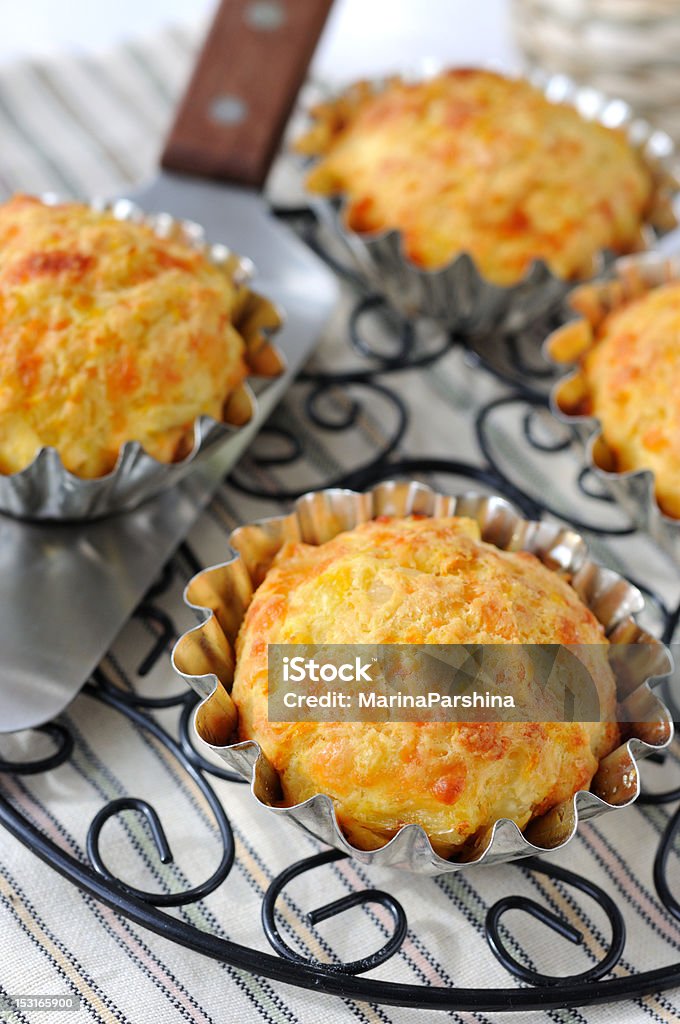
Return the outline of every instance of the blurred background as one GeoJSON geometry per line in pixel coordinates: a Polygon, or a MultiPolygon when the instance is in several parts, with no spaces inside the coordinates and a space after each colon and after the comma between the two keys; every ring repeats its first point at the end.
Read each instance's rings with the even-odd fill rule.
{"type": "MultiPolygon", "coordinates": [[[[489,60],[506,63],[514,57],[509,39],[508,14],[510,0],[337,0],[315,62],[315,71],[333,77],[349,77],[384,70],[412,57],[428,56],[458,63],[472,63],[489,60]]],[[[77,0],[21,0],[4,16],[0,40],[0,62],[27,56],[43,55],[66,49],[92,52],[111,46],[125,38],[149,35],[172,23],[186,27],[206,22],[215,4],[208,0],[77,0]]]]}
{"type": "MultiPolygon", "coordinates": [[[[150,176],[156,164],[158,151],[216,0],[60,0],[19,0],[4,17],[0,34],[0,195],[19,189],[29,191],[56,190],[63,194],[112,194],[150,176]]],[[[312,66],[312,75],[332,84],[398,70],[427,70],[427,64],[484,65],[512,70],[532,68],[565,73],[610,95],[628,101],[638,113],[680,140],[680,0],[336,0],[312,66]]],[[[267,5],[277,0],[252,0],[267,5]]]]}
{"type": "MultiPolygon", "coordinates": [[[[516,69],[521,64],[566,73],[631,103],[643,114],[680,138],[680,0],[395,0],[337,0],[314,65],[315,73],[333,79],[373,74],[425,57],[461,64],[490,63],[516,69]]],[[[74,51],[93,55],[126,39],[151,36],[171,24],[199,36],[212,11],[214,0],[88,0],[23,0],[4,16],[0,38],[0,65],[18,59],[74,51]]]]}

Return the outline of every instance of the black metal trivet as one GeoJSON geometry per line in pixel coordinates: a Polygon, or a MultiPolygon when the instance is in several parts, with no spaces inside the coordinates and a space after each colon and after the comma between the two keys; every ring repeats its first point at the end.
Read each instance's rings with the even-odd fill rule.
{"type": "MultiPolygon", "coordinates": [[[[484,922],[489,951],[523,987],[463,988],[394,983],[359,977],[396,955],[407,933],[407,918],[394,894],[374,889],[359,889],[307,914],[311,927],[354,906],[380,904],[392,920],[381,949],[353,962],[321,963],[289,947],[277,924],[276,903],[286,886],[303,872],[318,871],[346,856],[337,850],[323,851],[294,863],[272,880],[262,902],[262,928],[274,952],[269,954],[211,934],[162,910],[198,901],[225,883],[235,863],[234,839],[228,815],[207,779],[211,775],[238,784],[243,780],[205,760],[191,744],[191,718],[197,699],[193,693],[155,699],[124,690],[100,668],[83,689],[88,699],[101,702],[152,736],[199,788],[214,816],[222,847],[219,865],[205,882],[176,893],[152,893],[134,888],[114,877],[99,849],[104,822],[127,808],[145,816],[162,863],[172,858],[160,819],[151,803],[122,796],[105,804],[89,824],[86,864],[55,844],[0,793],[0,821],[9,832],[65,878],[128,919],[205,956],[281,982],[350,999],[401,1006],[458,1011],[544,1010],[636,998],[680,985],[680,963],[622,977],[609,976],[623,955],[626,941],[624,921],[617,904],[607,892],[579,874],[535,857],[511,864],[511,871],[542,874],[594,899],[608,919],[612,933],[604,956],[586,971],[556,978],[531,969],[513,956],[502,921],[506,911],[519,910],[543,923],[554,935],[578,944],[583,937],[569,922],[527,896],[509,894],[490,906],[484,922]],[[154,709],[178,709],[177,740],[154,718],[154,709]]],[[[423,347],[413,326],[397,319],[355,279],[359,297],[348,320],[349,342],[360,361],[355,368],[335,373],[306,371],[300,378],[306,389],[303,412],[312,424],[337,431],[350,430],[361,412],[361,403],[378,396],[393,406],[395,425],[384,445],[366,464],[317,486],[342,486],[365,489],[383,479],[432,473],[471,480],[511,499],[529,519],[552,513],[580,530],[609,537],[635,532],[632,526],[580,522],[529,493],[505,475],[489,439],[489,424],[498,412],[512,408],[519,417],[526,446],[547,456],[570,447],[570,435],[545,419],[549,371],[536,359],[536,346],[516,338],[493,339],[493,344],[471,346],[469,358],[512,388],[509,393],[482,406],[476,414],[475,429],[484,464],[441,458],[395,456],[408,424],[409,412],[402,398],[386,383],[392,374],[431,365],[459,339],[448,337],[423,347]],[[364,333],[365,317],[379,315],[391,324],[390,351],[374,349],[364,333]],[[342,391],[345,409],[339,417],[337,404],[325,400],[342,391]]],[[[142,677],[167,653],[177,635],[175,625],[157,601],[172,583],[172,569],[168,567],[135,612],[157,638],[138,670],[142,677]]],[[[56,722],[35,730],[49,736],[56,750],[40,760],[17,763],[0,760],[0,773],[25,775],[49,772],[70,760],[75,741],[64,723],[56,722]]],[[[654,882],[660,902],[670,916],[680,921],[680,902],[668,879],[669,854],[680,832],[680,806],[667,822],[654,856],[654,882]]],[[[304,439],[285,426],[269,424],[263,434],[276,437],[278,455],[250,456],[263,467],[295,462],[303,455],[304,439]]],[[[641,586],[655,612],[661,638],[671,643],[679,629],[680,606],[672,608],[645,586],[641,586]]],[[[229,482],[244,494],[275,500],[292,500],[302,491],[258,490],[236,469],[229,482]]],[[[321,247],[313,218],[296,210],[297,227],[342,275],[351,276],[321,247]]],[[[576,481],[585,495],[598,503],[611,501],[585,471],[576,481]]],[[[663,792],[642,794],[640,803],[666,804],[680,800],[680,787],[663,792]]],[[[202,567],[186,543],[181,556],[196,572],[202,567]]]]}

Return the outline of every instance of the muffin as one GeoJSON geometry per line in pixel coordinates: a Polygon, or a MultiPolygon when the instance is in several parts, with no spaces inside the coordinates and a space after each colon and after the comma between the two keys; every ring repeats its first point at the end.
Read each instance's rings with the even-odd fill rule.
{"type": "Polygon", "coordinates": [[[568,415],[594,416],[599,422],[603,434],[594,454],[602,469],[619,473],[649,469],[654,475],[655,495],[662,512],[675,519],[680,519],[680,405],[677,398],[680,387],[680,279],[645,290],[641,277],[635,282],[629,273],[626,283],[615,282],[575,292],[574,303],[588,311],[584,303],[597,310],[593,325],[584,320],[571,323],[552,336],[549,345],[555,355],[569,357],[570,344],[576,344],[579,357],[577,374],[557,389],[557,408],[568,415]]]}
{"type": "Polygon", "coordinates": [[[15,474],[29,465],[43,446],[55,447],[65,468],[81,478],[99,478],[113,470],[123,443],[137,440],[152,457],[166,463],[183,457],[191,446],[194,420],[199,417],[229,418],[229,401],[236,396],[247,371],[244,341],[231,319],[240,295],[239,286],[199,249],[176,237],[161,237],[148,223],[118,219],[113,213],[77,203],[49,204],[20,194],[0,207],[0,474],[15,474]]]}
{"type": "MultiPolygon", "coordinates": [[[[526,552],[507,552],[481,540],[477,522],[461,517],[380,516],[316,546],[293,541],[284,544],[254,595],[237,636],[235,673],[231,697],[238,712],[239,739],[256,741],[280,779],[285,805],[297,804],[320,792],[331,796],[342,830],[355,847],[368,850],[384,845],[407,823],[421,824],[440,856],[457,856],[482,839],[496,820],[507,816],[521,828],[589,785],[601,759],[617,745],[616,684],[609,665],[603,628],[566,580],[526,552]],[[587,723],[543,722],[270,722],[268,716],[268,644],[381,644],[554,643],[587,645],[585,659],[602,707],[600,721],[587,723]]],[[[526,691],[533,683],[517,674],[516,692],[526,691]]]]}
{"type": "Polygon", "coordinates": [[[509,287],[523,278],[534,260],[544,260],[557,277],[567,279],[591,277],[602,249],[623,253],[643,247],[642,228],[656,202],[654,174],[623,132],[583,118],[573,106],[552,103],[529,82],[482,70],[454,69],[417,83],[393,79],[377,90],[365,82],[355,85],[338,99],[314,108],[312,129],[297,143],[300,151],[317,159],[305,181],[311,193],[345,198],[345,226],[361,235],[399,229],[406,258],[425,270],[440,270],[461,253],[469,253],[488,282],[509,287]]]}

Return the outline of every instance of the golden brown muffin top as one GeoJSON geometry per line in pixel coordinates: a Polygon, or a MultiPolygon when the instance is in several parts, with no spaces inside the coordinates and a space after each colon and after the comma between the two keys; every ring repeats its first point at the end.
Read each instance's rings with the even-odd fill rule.
{"type": "Polygon", "coordinates": [[[248,632],[259,615],[266,619],[268,643],[498,643],[502,642],[549,643],[603,643],[603,627],[567,582],[528,552],[507,552],[481,540],[477,522],[461,517],[429,517],[416,515],[403,518],[381,517],[361,524],[319,546],[295,542],[285,544],[255,596],[242,630],[248,632]]]}
{"type": "Polygon", "coordinates": [[[654,473],[657,498],[662,509],[670,516],[680,519],[680,323],[680,281],[675,281],[658,287],[616,309],[603,319],[593,334],[590,345],[581,358],[579,378],[575,385],[581,390],[578,413],[597,417],[601,424],[605,442],[614,459],[616,471],[648,469],[654,473]]]}
{"type": "Polygon", "coordinates": [[[226,397],[245,375],[242,340],[229,321],[236,291],[227,275],[184,241],[160,237],[147,224],[121,220],[77,202],[50,206],[33,197],[19,196],[0,206],[0,473],[16,472],[30,463],[41,445],[56,446],[66,467],[82,477],[98,477],[112,469],[121,446],[128,440],[139,440],[150,454],[164,461],[173,460],[197,416],[204,413],[220,419],[226,397]]]}
{"type": "Polygon", "coordinates": [[[311,192],[347,197],[346,221],[349,228],[363,234],[394,228],[401,230],[406,254],[417,265],[431,270],[445,265],[461,252],[470,252],[485,277],[503,286],[518,282],[534,259],[545,259],[555,274],[567,278],[591,276],[597,254],[605,247],[624,253],[641,247],[641,227],[653,198],[652,176],[623,133],[584,118],[571,106],[552,103],[526,81],[475,69],[453,69],[416,84],[391,79],[382,90],[360,82],[336,101],[320,105],[312,113],[316,123],[298,145],[303,152],[321,158],[306,178],[311,192]]]}
{"type": "MultiPolygon", "coordinates": [[[[589,784],[599,761],[617,742],[615,683],[608,662],[603,628],[567,582],[531,554],[506,552],[480,540],[478,524],[466,518],[382,517],[360,525],[319,546],[288,542],[254,595],[238,635],[236,671],[232,696],[238,709],[240,739],[255,739],[280,775],[286,803],[296,803],[323,792],[332,797],[341,826],[356,845],[371,848],[385,843],[404,824],[415,822],[425,827],[437,850],[447,856],[489,827],[497,818],[508,815],[520,826],[589,784]],[[603,723],[523,722],[270,722],[268,715],[268,644],[449,644],[453,643],[580,643],[602,701],[603,723]]],[[[533,679],[518,670],[514,691],[520,704],[533,679]]]]}

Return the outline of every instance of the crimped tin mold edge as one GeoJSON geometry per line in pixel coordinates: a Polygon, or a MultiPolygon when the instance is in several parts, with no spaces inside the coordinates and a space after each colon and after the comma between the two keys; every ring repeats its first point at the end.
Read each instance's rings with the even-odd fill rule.
{"type": "Polygon", "coordinates": [[[572,414],[563,409],[559,402],[559,393],[568,383],[577,379],[579,370],[574,367],[574,359],[558,359],[552,350],[558,333],[571,325],[589,321],[585,314],[571,305],[571,301],[582,287],[604,292],[615,282],[625,283],[631,274],[639,273],[639,281],[644,281],[646,291],[672,280],[680,281],[680,257],[670,257],[657,252],[645,252],[621,257],[614,262],[606,279],[573,286],[565,297],[565,307],[572,315],[545,339],[542,349],[544,358],[564,372],[551,387],[550,410],[557,420],[571,427],[583,450],[586,467],[599,478],[633,520],[636,526],[650,535],[680,566],[680,519],[673,518],[662,510],[656,498],[654,472],[649,469],[635,469],[621,472],[604,468],[598,464],[594,453],[598,446],[606,446],[600,421],[596,416],[572,414]]]}
{"type": "Polygon", "coordinates": [[[653,672],[638,681],[632,691],[646,710],[647,739],[633,735],[603,759],[592,785],[610,775],[612,801],[591,790],[579,790],[569,801],[528,825],[524,835],[510,819],[498,819],[468,860],[449,861],[436,854],[425,831],[417,824],[404,825],[385,845],[376,850],[363,850],[350,843],[340,828],[330,797],[320,793],[300,804],[284,807],[270,805],[277,794],[278,777],[255,740],[228,743],[238,716],[222,678],[233,672],[233,652],[227,634],[235,635],[254,588],[242,554],[232,546],[230,559],[198,573],[186,586],[183,599],[203,620],[179,639],[172,653],[173,667],[203,699],[194,714],[194,728],[215,754],[247,781],[256,800],[270,812],[289,819],[312,836],[366,864],[403,868],[428,875],[456,872],[476,864],[492,864],[560,849],[576,834],[580,820],[631,805],[640,793],[637,761],[669,744],[674,733],[670,713],[650,686],[673,670],[667,648],[642,631],[632,616],[645,605],[640,592],[617,573],[589,561],[583,539],[572,529],[523,519],[505,499],[467,492],[456,497],[443,495],[422,484],[391,480],[363,493],[334,489],[304,494],[291,513],[259,521],[232,532],[229,543],[241,544],[240,531],[257,531],[258,548],[254,563],[256,578],[263,570],[263,551],[273,557],[277,533],[281,542],[294,536],[317,537],[316,543],[361,521],[386,512],[402,516],[417,511],[429,514],[473,514],[488,539],[495,534],[505,549],[532,550],[550,567],[572,572],[595,605],[606,608],[615,587],[622,591],[604,626],[632,638],[659,646],[653,672]],[[537,842],[550,814],[555,821],[546,825],[558,842],[537,842]],[[350,504],[351,520],[339,522],[339,508],[350,504]]]}
{"type": "MultiPolygon", "coordinates": [[[[574,281],[557,277],[543,258],[532,261],[521,280],[508,286],[494,284],[483,275],[470,253],[459,253],[445,266],[431,270],[419,267],[406,256],[400,229],[387,229],[373,233],[358,233],[346,227],[345,214],[346,200],[341,196],[326,196],[306,191],[309,203],[349,256],[356,269],[407,318],[422,316],[434,319],[449,329],[470,337],[493,330],[517,331],[546,315],[559,304],[574,285],[574,281]]],[[[549,101],[573,105],[587,119],[626,130],[631,143],[640,154],[651,171],[656,187],[650,216],[643,226],[643,232],[659,237],[676,224],[669,189],[676,195],[678,188],[675,147],[669,135],[634,115],[629,105],[590,87],[579,85],[565,75],[534,72],[526,78],[543,91],[549,101]]],[[[610,250],[602,250],[595,256],[593,278],[603,272],[612,258],[610,250]]],[[[443,68],[428,68],[426,73],[397,76],[408,82],[430,77],[443,68]]],[[[377,90],[390,79],[378,79],[372,83],[377,90]]],[[[308,157],[304,162],[310,167],[320,158],[308,157]]]]}
{"type": "MultiPolygon", "coordinates": [[[[130,510],[184,478],[198,461],[218,446],[225,445],[257,416],[257,398],[248,381],[255,382],[258,393],[285,370],[285,357],[270,338],[283,324],[283,312],[266,298],[247,287],[255,268],[248,258],[238,256],[222,243],[207,243],[204,228],[193,221],[178,219],[165,212],[148,213],[128,199],[109,201],[94,199],[88,203],[93,210],[111,212],[116,219],[148,224],[161,239],[176,236],[191,247],[203,252],[213,264],[224,271],[239,289],[233,322],[244,340],[249,371],[248,376],[227,399],[233,422],[202,415],[194,420],[191,447],[182,458],[170,463],[161,462],[147,453],[138,441],[128,441],[121,447],[114,468],[106,475],[90,479],[79,477],[64,468],[57,449],[45,446],[39,449],[31,463],[22,470],[12,474],[0,474],[0,512],[22,519],[56,521],[82,521],[130,510]]],[[[60,200],[56,195],[48,194],[40,198],[52,205],[60,200]]]]}

